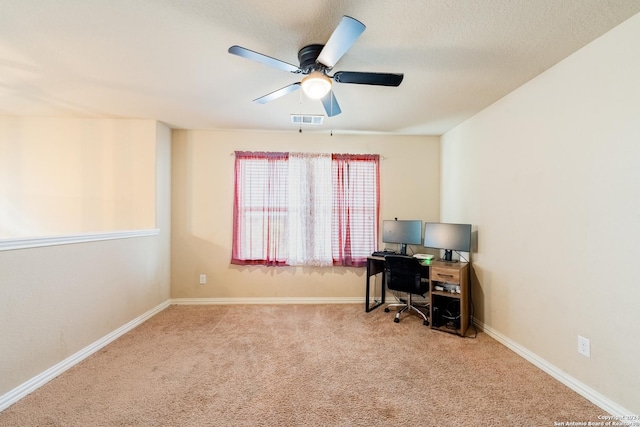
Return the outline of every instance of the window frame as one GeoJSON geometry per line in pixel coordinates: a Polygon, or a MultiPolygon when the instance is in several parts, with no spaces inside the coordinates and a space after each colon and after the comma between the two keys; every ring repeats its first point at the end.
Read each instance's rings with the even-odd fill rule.
{"type": "MultiPolygon", "coordinates": [[[[331,185],[333,193],[330,212],[331,230],[331,260],[328,265],[338,266],[361,267],[366,266],[366,259],[377,247],[379,232],[380,198],[380,156],[376,154],[331,154],[331,182],[324,185],[331,185]],[[366,196],[353,193],[363,189],[367,190],[366,196]],[[353,217],[354,209],[361,211],[359,217],[353,217]],[[364,169],[352,174],[350,169],[364,169]],[[340,189],[340,197],[337,201],[338,185],[340,189]],[[341,218],[342,223],[337,225],[337,217],[341,218]],[[361,228],[353,231],[353,226],[361,228]]],[[[287,237],[288,230],[284,229],[275,230],[275,234],[263,234],[262,239],[258,244],[262,249],[260,256],[246,250],[257,233],[272,232],[270,221],[275,212],[287,216],[290,210],[289,199],[283,197],[288,206],[264,210],[264,200],[260,209],[265,215],[265,222],[261,224],[263,229],[247,230],[246,217],[248,212],[261,212],[256,206],[248,207],[246,202],[247,192],[252,192],[252,185],[265,186],[270,189],[274,177],[269,175],[268,166],[266,172],[266,182],[253,183],[244,181],[249,159],[276,163],[270,166],[277,168],[275,164],[284,162],[288,166],[290,152],[255,152],[235,151],[233,219],[233,237],[231,263],[239,265],[288,266],[302,265],[307,266],[314,264],[293,264],[287,263],[288,253],[281,245],[287,237]],[[277,243],[272,241],[275,235],[277,243]]],[[[313,153],[294,153],[312,156],[313,153]]]]}

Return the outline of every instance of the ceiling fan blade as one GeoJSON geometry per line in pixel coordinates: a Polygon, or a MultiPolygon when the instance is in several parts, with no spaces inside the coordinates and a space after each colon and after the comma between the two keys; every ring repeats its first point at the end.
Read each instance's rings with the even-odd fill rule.
{"type": "Polygon", "coordinates": [[[403,79],[403,74],[384,73],[362,72],[357,72],[342,71],[334,73],[333,77],[334,81],[341,83],[363,84],[368,85],[392,86],[396,87],[400,85],[403,79]]]}
{"type": "Polygon", "coordinates": [[[341,110],[335,97],[335,94],[330,90],[321,100],[328,117],[332,117],[341,113],[341,110]]]}
{"type": "Polygon", "coordinates": [[[261,104],[265,104],[273,100],[295,91],[300,87],[300,82],[297,82],[290,85],[284,87],[268,94],[253,100],[253,102],[261,104]]]}
{"type": "Polygon", "coordinates": [[[299,67],[277,59],[268,56],[245,48],[240,46],[234,45],[229,48],[228,51],[229,53],[258,62],[262,63],[268,66],[294,73],[300,72],[299,67]]]}
{"type": "Polygon", "coordinates": [[[348,16],[343,16],[340,22],[332,34],[317,58],[316,62],[324,65],[332,69],[346,51],[351,47],[366,28],[364,24],[357,20],[348,16]]]}

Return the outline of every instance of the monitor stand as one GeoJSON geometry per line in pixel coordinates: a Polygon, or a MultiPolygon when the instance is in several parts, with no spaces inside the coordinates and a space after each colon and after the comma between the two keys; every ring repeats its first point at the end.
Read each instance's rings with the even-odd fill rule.
{"type": "Polygon", "coordinates": [[[400,254],[402,255],[406,255],[407,253],[407,245],[403,243],[402,242],[400,249],[400,254]]]}
{"type": "Polygon", "coordinates": [[[439,260],[439,261],[453,263],[458,262],[458,260],[454,260],[452,257],[452,250],[445,250],[444,257],[440,259],[439,260]]]}

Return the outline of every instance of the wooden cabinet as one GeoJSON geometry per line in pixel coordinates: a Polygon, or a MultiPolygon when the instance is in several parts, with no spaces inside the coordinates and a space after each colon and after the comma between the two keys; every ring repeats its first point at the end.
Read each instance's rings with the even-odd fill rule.
{"type": "Polygon", "coordinates": [[[430,285],[430,294],[431,328],[453,333],[464,336],[469,326],[469,301],[469,263],[459,262],[453,263],[434,260],[431,264],[429,279],[430,285]]]}

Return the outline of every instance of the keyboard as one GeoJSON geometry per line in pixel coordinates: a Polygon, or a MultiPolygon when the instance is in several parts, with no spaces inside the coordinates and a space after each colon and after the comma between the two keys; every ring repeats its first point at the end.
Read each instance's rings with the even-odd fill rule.
{"type": "Polygon", "coordinates": [[[387,255],[397,255],[397,253],[393,251],[388,251],[376,251],[372,253],[372,256],[383,257],[387,255]]]}

